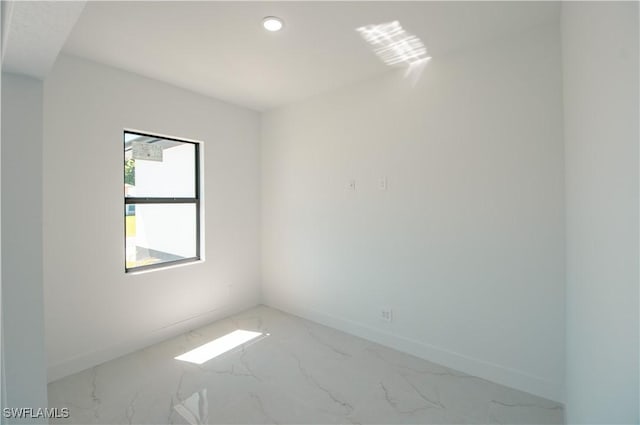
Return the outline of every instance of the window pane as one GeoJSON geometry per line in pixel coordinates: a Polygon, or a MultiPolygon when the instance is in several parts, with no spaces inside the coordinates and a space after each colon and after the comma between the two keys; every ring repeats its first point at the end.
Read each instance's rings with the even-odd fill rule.
{"type": "Polygon", "coordinates": [[[126,234],[126,267],[130,268],[196,257],[197,240],[196,235],[196,204],[129,204],[125,206],[126,234]]]}
{"type": "Polygon", "coordinates": [[[125,197],[184,197],[191,198],[195,197],[195,172],[196,154],[195,143],[182,142],[150,136],[143,136],[125,132],[125,197]]]}

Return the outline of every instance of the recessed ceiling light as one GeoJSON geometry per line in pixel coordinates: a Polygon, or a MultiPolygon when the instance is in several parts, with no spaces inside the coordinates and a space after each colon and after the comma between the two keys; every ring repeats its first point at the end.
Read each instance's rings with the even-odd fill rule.
{"type": "Polygon", "coordinates": [[[269,31],[274,32],[278,31],[282,29],[284,24],[282,19],[272,16],[268,16],[263,19],[263,25],[265,29],[269,31]]]}

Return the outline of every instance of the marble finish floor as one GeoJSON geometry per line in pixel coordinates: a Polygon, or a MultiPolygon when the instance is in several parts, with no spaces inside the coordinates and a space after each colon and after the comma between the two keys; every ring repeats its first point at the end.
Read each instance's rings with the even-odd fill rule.
{"type": "Polygon", "coordinates": [[[471,376],[267,307],[260,306],[229,318],[51,383],[48,388],[50,407],[67,407],[71,413],[69,419],[53,419],[51,423],[100,424],[251,424],[255,423],[300,424],[486,424],[558,424],[563,422],[563,407],[557,403],[471,376]],[[261,336],[201,365],[176,360],[173,358],[238,329],[261,332],[261,336]]]}

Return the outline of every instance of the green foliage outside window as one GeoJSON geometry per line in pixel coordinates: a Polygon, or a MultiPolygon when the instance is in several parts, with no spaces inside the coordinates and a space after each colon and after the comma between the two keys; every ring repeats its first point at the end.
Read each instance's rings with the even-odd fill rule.
{"type": "Polygon", "coordinates": [[[125,178],[124,180],[125,184],[134,185],[135,185],[135,160],[132,158],[125,161],[125,178]]]}

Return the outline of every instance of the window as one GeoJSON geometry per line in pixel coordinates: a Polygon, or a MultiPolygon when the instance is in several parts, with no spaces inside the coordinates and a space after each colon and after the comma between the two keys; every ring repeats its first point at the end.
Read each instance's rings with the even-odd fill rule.
{"type": "Polygon", "coordinates": [[[126,131],[124,135],[124,209],[125,231],[125,268],[126,272],[150,269],[173,264],[195,261],[200,259],[199,143],[126,131]]]}

